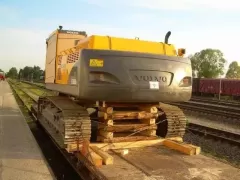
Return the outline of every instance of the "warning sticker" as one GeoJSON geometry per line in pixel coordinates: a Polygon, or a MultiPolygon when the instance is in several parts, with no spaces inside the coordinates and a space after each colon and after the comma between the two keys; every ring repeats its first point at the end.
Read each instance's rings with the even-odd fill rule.
{"type": "Polygon", "coordinates": [[[150,90],[151,89],[159,89],[159,82],[157,81],[149,81],[150,90]]]}
{"type": "Polygon", "coordinates": [[[90,59],[89,66],[92,67],[103,67],[103,60],[99,59],[90,59]]]}

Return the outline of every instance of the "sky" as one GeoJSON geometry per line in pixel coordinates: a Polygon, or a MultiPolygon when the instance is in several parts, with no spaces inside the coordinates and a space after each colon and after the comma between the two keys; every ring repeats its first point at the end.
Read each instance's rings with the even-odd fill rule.
{"type": "Polygon", "coordinates": [[[103,35],[132,38],[138,37],[143,40],[164,41],[165,34],[170,30],[172,33],[168,42],[173,44],[178,48],[186,48],[187,55],[196,53],[206,48],[220,49],[229,63],[233,61],[240,61],[240,1],[234,0],[223,1],[211,0],[138,0],[74,0],[68,1],[64,0],[36,0],[32,1],[28,0],[0,0],[0,69],[7,71],[12,67],[22,68],[25,66],[39,65],[43,70],[45,65],[46,47],[45,40],[51,32],[58,28],[59,24],[63,26],[63,29],[85,31],[90,35],[96,34],[103,35]]]}

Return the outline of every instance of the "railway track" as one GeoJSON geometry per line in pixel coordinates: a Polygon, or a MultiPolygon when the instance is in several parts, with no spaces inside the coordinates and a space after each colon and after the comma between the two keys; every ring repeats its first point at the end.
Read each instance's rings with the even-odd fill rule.
{"type": "Polygon", "coordinates": [[[21,81],[30,85],[33,85],[40,88],[45,89],[46,89],[45,86],[45,84],[43,83],[38,83],[26,81],[21,81]]]}
{"type": "Polygon", "coordinates": [[[235,119],[239,119],[240,115],[240,108],[228,107],[230,106],[217,105],[206,103],[199,102],[187,101],[189,102],[179,103],[171,103],[169,104],[175,105],[181,108],[182,109],[184,109],[192,111],[202,112],[204,113],[216,115],[228,118],[235,119]]]}
{"type": "Polygon", "coordinates": [[[240,146],[240,134],[237,134],[221,130],[209,127],[204,126],[197,124],[189,123],[188,126],[187,130],[195,134],[198,134],[213,138],[217,140],[221,140],[230,144],[231,144],[235,145],[240,146]]]}
{"type": "Polygon", "coordinates": [[[213,99],[209,98],[205,98],[195,97],[196,96],[192,97],[190,101],[196,102],[200,102],[205,103],[219,105],[227,106],[231,107],[240,108],[240,102],[236,101],[228,101],[213,99]]]}

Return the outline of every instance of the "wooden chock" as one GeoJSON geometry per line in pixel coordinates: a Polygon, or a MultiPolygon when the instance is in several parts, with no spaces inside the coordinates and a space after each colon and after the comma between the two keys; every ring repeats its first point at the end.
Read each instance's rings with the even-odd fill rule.
{"type": "Polygon", "coordinates": [[[103,157],[103,163],[106,165],[113,164],[113,157],[106,152],[102,150],[96,146],[90,146],[91,149],[100,156],[101,156],[102,159],[103,157]]]}
{"type": "Polygon", "coordinates": [[[83,156],[85,156],[90,162],[97,167],[101,166],[102,164],[102,158],[91,149],[90,148],[89,144],[90,144],[89,140],[84,140],[83,143],[81,152],[83,156]]]}
{"type": "Polygon", "coordinates": [[[195,146],[193,145],[182,143],[177,142],[170,140],[167,139],[163,141],[163,145],[164,145],[172,149],[176,150],[185,154],[192,155],[196,155],[200,153],[200,147],[195,146]]]}
{"type": "Polygon", "coordinates": [[[89,140],[85,140],[84,138],[82,145],[82,150],[81,151],[84,156],[86,156],[89,152],[89,144],[90,144],[89,140]]]}

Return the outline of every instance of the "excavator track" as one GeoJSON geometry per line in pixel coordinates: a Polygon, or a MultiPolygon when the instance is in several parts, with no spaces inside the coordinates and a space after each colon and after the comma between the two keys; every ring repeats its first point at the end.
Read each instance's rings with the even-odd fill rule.
{"type": "MultiPolygon", "coordinates": [[[[66,148],[68,144],[82,144],[83,140],[87,140],[91,141],[92,136],[95,135],[92,133],[97,133],[98,130],[93,128],[90,116],[86,108],[74,102],[73,100],[66,96],[51,96],[49,97],[42,97],[39,99],[38,110],[38,116],[39,121],[59,145],[62,148],[66,148]]],[[[185,133],[186,125],[186,118],[182,110],[176,106],[162,103],[157,106],[158,114],[162,114],[156,119],[157,130],[156,128],[156,135],[166,138],[173,137],[183,137],[185,133]]],[[[132,126],[135,124],[128,124],[128,126],[132,126]]],[[[146,136],[145,139],[150,138],[146,136]]],[[[142,124],[138,124],[139,127],[142,124]]],[[[121,124],[125,126],[127,125],[121,124]]]]}
{"type": "Polygon", "coordinates": [[[74,101],[67,97],[55,96],[40,98],[38,106],[39,117],[38,118],[40,122],[59,145],[61,148],[66,148],[68,144],[75,144],[80,143],[84,140],[90,140],[91,134],[91,121],[87,109],[75,103],[74,101]]]}
{"type": "Polygon", "coordinates": [[[159,136],[167,138],[172,137],[183,137],[185,133],[186,127],[186,118],[183,112],[179,107],[167,104],[161,103],[158,107],[158,109],[159,111],[165,113],[157,119],[156,122],[158,124],[158,128],[156,134],[159,136]]]}

